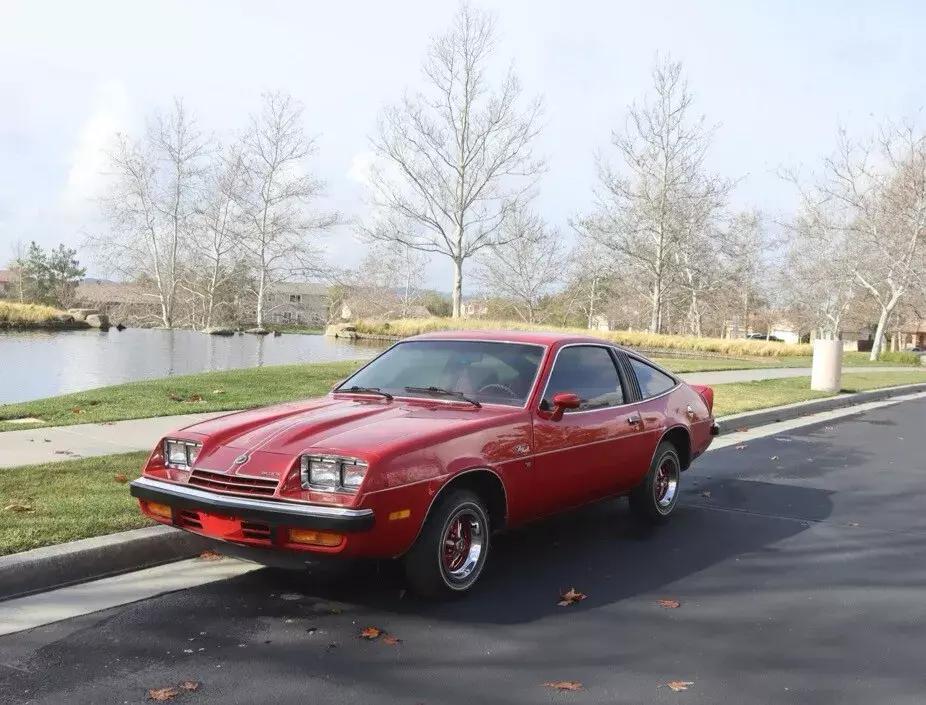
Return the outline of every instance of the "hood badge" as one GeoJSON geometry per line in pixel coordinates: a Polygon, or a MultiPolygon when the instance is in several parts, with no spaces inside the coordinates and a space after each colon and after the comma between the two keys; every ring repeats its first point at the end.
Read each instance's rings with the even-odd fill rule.
{"type": "Polygon", "coordinates": [[[236,464],[242,464],[246,463],[249,459],[249,456],[247,453],[240,455],[234,460],[235,465],[236,464]]]}

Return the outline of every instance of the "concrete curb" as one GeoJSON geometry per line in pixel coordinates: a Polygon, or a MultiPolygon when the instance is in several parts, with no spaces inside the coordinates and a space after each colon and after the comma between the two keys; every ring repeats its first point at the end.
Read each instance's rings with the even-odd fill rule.
{"type": "MultiPolygon", "coordinates": [[[[150,567],[195,556],[215,543],[202,537],[166,526],[159,525],[0,557],[0,600],[8,599],[150,567]]],[[[756,427],[822,412],[919,392],[926,392],[926,383],[921,383],[857,393],[723,417],[717,421],[721,434],[745,427],[756,427]]]]}
{"type": "Polygon", "coordinates": [[[0,557],[0,600],[13,598],[150,567],[198,555],[209,544],[206,539],[171,527],[159,525],[46,547],[0,557]]]}
{"type": "Polygon", "coordinates": [[[730,432],[742,427],[756,427],[794,419],[813,414],[888,399],[892,397],[922,392],[926,392],[926,383],[913,384],[840,395],[833,397],[766,409],[746,412],[727,416],[717,419],[721,434],[730,432]]]}

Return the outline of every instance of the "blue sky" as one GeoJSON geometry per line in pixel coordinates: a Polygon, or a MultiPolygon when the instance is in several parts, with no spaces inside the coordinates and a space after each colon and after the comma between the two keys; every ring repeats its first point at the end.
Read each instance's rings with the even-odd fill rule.
{"type": "MultiPolygon", "coordinates": [[[[181,95],[204,127],[221,133],[241,126],[265,89],[286,89],[306,104],[307,129],[319,136],[320,152],[311,166],[328,184],[328,206],[359,215],[361,186],[352,176],[352,166],[363,162],[378,108],[418,84],[420,63],[430,35],[444,30],[456,7],[451,0],[342,0],[338,2],[222,1],[1,0],[0,61],[6,70],[0,76],[0,260],[6,262],[16,239],[79,245],[84,231],[100,228],[92,202],[105,164],[100,153],[114,130],[140,131],[147,113],[181,95]]],[[[481,5],[496,11],[501,37],[499,65],[512,61],[528,94],[545,96],[547,126],[539,146],[550,162],[536,206],[551,223],[565,227],[569,217],[589,208],[594,180],[593,151],[607,145],[611,128],[621,123],[627,105],[646,91],[654,53],[662,51],[684,62],[698,110],[720,126],[710,158],[711,168],[728,176],[744,178],[734,196],[735,204],[788,213],[795,195],[773,173],[778,166],[813,162],[830,149],[838,122],[866,130],[878,120],[912,114],[926,104],[926,45],[920,33],[926,25],[926,4],[900,1],[641,2],[495,0],[481,5]]],[[[330,257],[350,265],[359,257],[347,230],[326,237],[330,257]]],[[[450,267],[436,259],[429,269],[429,283],[445,289],[450,267]]]]}

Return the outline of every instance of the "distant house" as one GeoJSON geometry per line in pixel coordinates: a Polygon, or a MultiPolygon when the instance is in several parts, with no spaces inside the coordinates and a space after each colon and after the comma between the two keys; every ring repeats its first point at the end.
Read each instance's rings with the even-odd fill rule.
{"type": "Polygon", "coordinates": [[[160,300],[152,289],[139,284],[129,283],[117,283],[104,280],[86,279],[77,284],[74,300],[74,308],[93,308],[107,314],[112,320],[139,323],[143,323],[149,319],[153,321],[161,315],[160,300]]]}
{"type": "Polygon", "coordinates": [[[487,315],[489,310],[488,302],[483,299],[472,299],[461,302],[461,317],[483,317],[487,315]]]}
{"type": "Polygon", "coordinates": [[[14,270],[4,269],[0,271],[0,299],[13,298],[14,296],[14,288],[16,284],[17,278],[16,272],[14,270]]]}
{"type": "MultiPolygon", "coordinates": [[[[766,319],[772,322],[766,326],[751,326],[744,330],[733,324],[727,324],[726,329],[726,337],[745,337],[751,334],[759,334],[772,336],[781,340],[788,344],[796,344],[807,340],[811,341],[827,337],[823,330],[816,328],[806,328],[795,322],[786,313],[778,312],[771,312],[771,316],[766,319]]],[[[844,351],[858,351],[871,348],[865,345],[870,339],[872,332],[868,326],[847,320],[839,332],[839,339],[843,341],[844,351]]]]}
{"type": "Polygon", "coordinates": [[[918,347],[922,348],[926,347],[926,320],[908,320],[899,327],[901,349],[913,347],[918,347]]]}
{"type": "Polygon", "coordinates": [[[265,301],[265,319],[268,323],[298,325],[323,326],[328,323],[328,285],[308,282],[301,283],[293,282],[281,282],[270,285],[265,301]]]}

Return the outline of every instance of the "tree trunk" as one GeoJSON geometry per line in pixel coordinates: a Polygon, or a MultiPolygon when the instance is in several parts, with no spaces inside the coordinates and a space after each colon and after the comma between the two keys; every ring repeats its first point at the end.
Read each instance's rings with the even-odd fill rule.
{"type": "Polygon", "coordinates": [[[453,258],[453,274],[454,278],[452,296],[452,318],[457,319],[461,318],[462,283],[463,279],[462,272],[462,268],[463,262],[462,258],[453,258]]]}
{"type": "Polygon", "coordinates": [[[657,275],[654,279],[652,294],[652,302],[651,319],[649,327],[649,332],[654,333],[659,333],[661,326],[661,278],[657,275]]]}
{"type": "Polygon", "coordinates": [[[876,330],[870,355],[870,361],[876,361],[881,353],[887,320],[891,312],[886,307],[882,307],[882,311],[879,317],[878,324],[876,330]]]}
{"type": "Polygon", "coordinates": [[[587,326],[589,330],[593,329],[597,281],[597,277],[593,277],[589,307],[587,326]]]}
{"type": "Polygon", "coordinates": [[[266,269],[262,267],[259,278],[257,299],[256,318],[256,326],[259,328],[263,327],[263,313],[265,295],[266,279],[266,269]]]}

